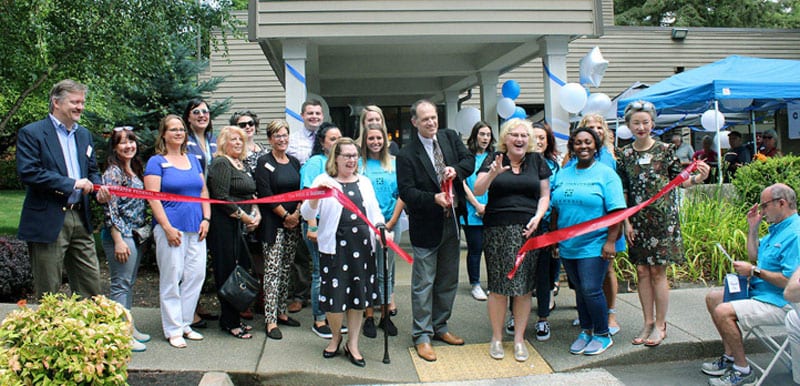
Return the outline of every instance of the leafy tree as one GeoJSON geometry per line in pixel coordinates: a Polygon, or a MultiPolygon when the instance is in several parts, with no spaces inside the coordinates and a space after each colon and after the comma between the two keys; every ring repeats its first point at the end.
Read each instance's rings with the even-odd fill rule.
{"type": "Polygon", "coordinates": [[[750,28],[800,28],[800,0],[647,0],[643,2],[639,0],[614,0],[615,21],[616,25],[661,26],[727,27],[750,28]]]}
{"type": "Polygon", "coordinates": [[[209,44],[200,44],[202,56],[207,56],[210,49],[218,49],[216,40],[209,39],[209,33],[213,28],[222,32],[221,44],[224,48],[229,35],[236,34],[239,23],[230,13],[231,0],[204,1],[190,0],[165,1],[161,0],[94,0],[89,2],[80,0],[0,0],[0,103],[0,153],[15,142],[16,130],[27,122],[40,119],[50,86],[61,79],[70,78],[86,83],[90,87],[89,104],[96,115],[109,118],[118,115],[125,106],[113,92],[115,85],[146,88],[148,79],[154,74],[166,71],[170,66],[175,42],[196,48],[198,34],[209,44]]]}

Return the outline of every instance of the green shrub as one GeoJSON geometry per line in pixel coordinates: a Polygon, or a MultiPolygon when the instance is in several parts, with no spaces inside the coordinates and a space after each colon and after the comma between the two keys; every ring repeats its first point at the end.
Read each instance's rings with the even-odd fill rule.
{"type": "Polygon", "coordinates": [[[37,310],[24,306],[9,314],[0,326],[0,384],[9,385],[26,384],[61,385],[102,384],[125,385],[127,380],[127,368],[131,354],[130,325],[126,310],[120,305],[101,295],[80,301],[76,294],[69,298],[63,294],[49,295],[43,297],[37,310]]]}
{"type": "Polygon", "coordinates": [[[768,158],[763,161],[755,161],[738,169],[732,183],[736,188],[738,196],[738,204],[751,206],[759,202],[761,191],[766,187],[776,183],[783,183],[793,188],[796,192],[800,191],[800,157],[792,155],[787,155],[780,157],[768,158]]]}
{"type": "Polygon", "coordinates": [[[0,159],[0,190],[19,190],[24,189],[24,187],[20,180],[17,172],[15,159],[11,158],[12,159],[0,159]]]}

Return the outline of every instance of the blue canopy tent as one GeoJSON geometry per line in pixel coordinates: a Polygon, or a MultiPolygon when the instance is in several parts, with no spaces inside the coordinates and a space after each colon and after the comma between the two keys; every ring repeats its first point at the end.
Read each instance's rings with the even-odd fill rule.
{"type": "MultiPolygon", "coordinates": [[[[617,110],[618,117],[622,117],[626,106],[631,102],[638,100],[645,100],[654,104],[659,114],[694,115],[713,109],[726,113],[736,113],[749,112],[754,119],[754,111],[772,111],[785,107],[788,100],[800,99],[800,60],[768,59],[739,56],[730,56],[716,62],[674,75],[636,94],[619,100],[617,110]]],[[[717,152],[720,152],[719,135],[717,135],[717,152]]]]}

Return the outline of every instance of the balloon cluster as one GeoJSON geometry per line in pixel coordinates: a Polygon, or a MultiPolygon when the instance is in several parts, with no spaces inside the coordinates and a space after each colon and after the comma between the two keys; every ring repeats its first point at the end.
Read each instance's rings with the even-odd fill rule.
{"type": "Polygon", "coordinates": [[[599,47],[595,47],[580,60],[580,83],[568,83],[562,86],[559,92],[559,99],[562,108],[568,112],[574,114],[580,113],[584,115],[592,113],[597,113],[605,115],[611,107],[612,103],[610,97],[603,93],[598,93],[590,94],[588,90],[588,86],[599,87],[606,70],[609,62],[602,57],[599,47]]]}
{"type": "Polygon", "coordinates": [[[501,90],[502,92],[502,98],[498,100],[496,109],[499,116],[504,119],[518,118],[523,119],[527,118],[527,114],[523,107],[516,106],[515,101],[519,96],[521,91],[520,85],[514,80],[508,80],[503,83],[501,90]]]}

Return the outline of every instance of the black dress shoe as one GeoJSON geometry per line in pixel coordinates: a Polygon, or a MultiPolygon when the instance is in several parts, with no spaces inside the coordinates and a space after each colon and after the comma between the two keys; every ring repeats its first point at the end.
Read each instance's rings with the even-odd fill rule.
{"type": "Polygon", "coordinates": [[[353,354],[350,352],[347,344],[345,344],[344,347],[344,351],[351,363],[359,367],[365,367],[366,363],[363,357],[359,359],[355,358],[353,354]]]}
{"type": "Polygon", "coordinates": [[[281,340],[282,338],[282,334],[279,328],[277,327],[276,327],[271,330],[267,331],[266,335],[270,338],[276,340],[281,340]]]}
{"type": "Polygon", "coordinates": [[[279,318],[277,318],[277,323],[280,325],[284,325],[292,327],[298,327],[302,324],[296,320],[288,316],[286,320],[279,318]]]}
{"type": "Polygon", "coordinates": [[[190,325],[191,328],[196,329],[202,329],[207,328],[208,324],[206,320],[201,319],[201,320],[198,321],[191,324],[190,325]]]}

